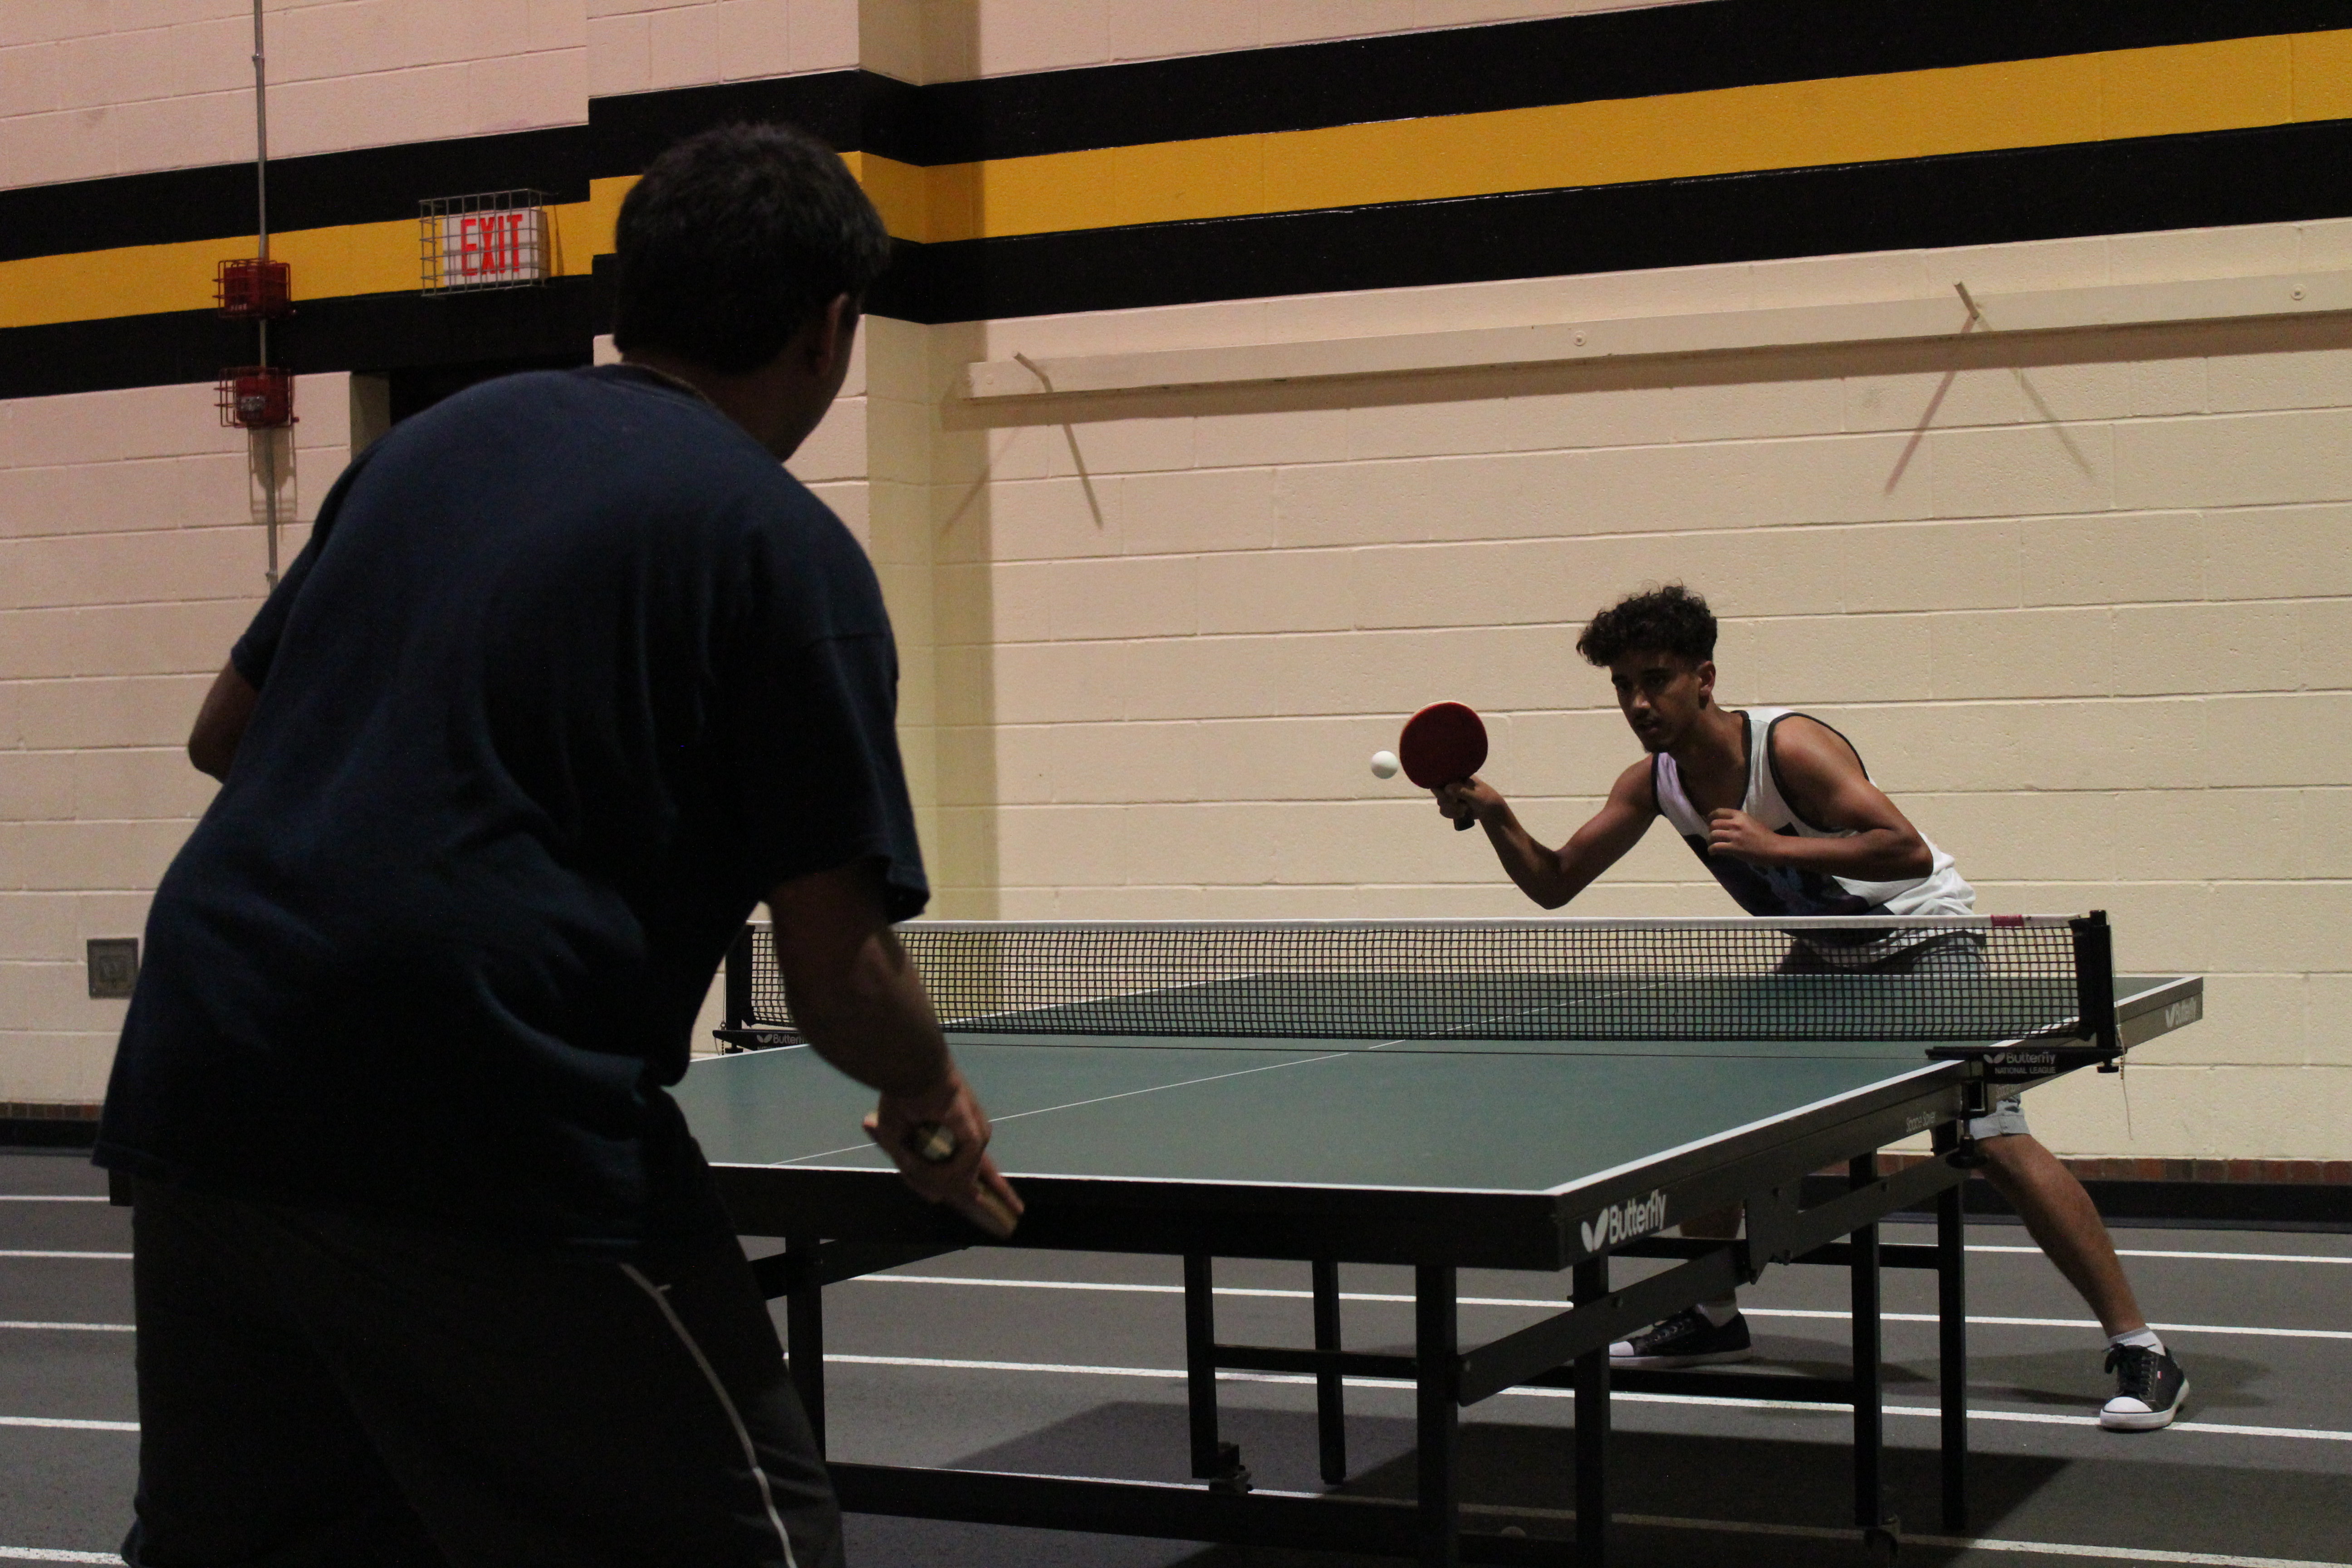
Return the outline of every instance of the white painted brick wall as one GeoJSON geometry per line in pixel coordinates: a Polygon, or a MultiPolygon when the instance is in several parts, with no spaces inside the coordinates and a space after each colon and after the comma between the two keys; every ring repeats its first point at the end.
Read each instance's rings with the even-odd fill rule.
{"type": "Polygon", "coordinates": [[[585,0],[585,22],[591,55],[591,92],[599,96],[856,68],[860,59],[859,0],[585,0]]]}
{"type": "MultiPolygon", "coordinates": [[[[906,742],[942,913],[1123,917],[1525,913],[1482,844],[1362,766],[1412,706],[1451,692],[1495,714],[1497,778],[1555,840],[1588,814],[1633,747],[1570,644],[1583,615],[1643,580],[1686,576],[1724,611],[1727,695],[1810,704],[1842,727],[1998,908],[2111,908],[2127,963],[2210,973],[2212,1019],[2146,1054],[2126,1097],[2089,1079],[2043,1092],[2036,1114],[2065,1152],[2342,1157],[2350,1110],[2352,690],[2336,667],[2352,632],[2352,341],[2320,328],[2189,330],[2083,342],[1954,371],[1915,351],[1790,355],[1727,370],[1478,373],[1413,383],[1144,398],[1063,426],[947,405],[943,388],[969,359],[1265,342],[1776,305],[2239,274],[2352,265],[2352,225],[2326,223],[1214,305],[934,329],[872,322],[846,396],[795,466],[875,552],[904,648],[906,742]]],[[[259,596],[242,437],[213,424],[208,386],[0,405],[0,1099],[91,1099],[101,1086],[119,1008],[82,995],[80,941],[140,929],[147,890],[208,794],[177,754],[197,698],[259,596]]],[[[1043,8],[1027,0],[322,1],[272,10],[286,153],[579,120],[585,95],[845,66],[886,47],[935,79],[1299,40],[1337,8],[1273,0],[1203,6],[1180,37],[1147,5],[1043,8]]],[[[244,7],[231,0],[0,7],[0,179],[36,183],[245,155],[244,7]]],[[[1727,906],[1684,847],[1654,832],[1580,913],[1719,912],[1727,906]]],[[[298,491],[312,506],[342,460],[341,377],[305,381],[298,491]]],[[[1399,0],[1350,9],[1350,33],[1578,10],[1399,0]]]]}
{"type": "MultiPolygon", "coordinates": [[[[0,403],[0,1100],[95,1100],[102,1091],[123,1005],[87,997],[82,942],[90,936],[139,934],[152,888],[215,788],[188,764],[183,747],[202,694],[262,600],[265,544],[247,477],[247,437],[218,426],[209,384],[0,403]]],[[[283,560],[300,549],[316,506],[350,456],[348,377],[325,374],[298,380],[294,519],[280,539],[283,560]]],[[[793,467],[865,539],[866,535],[865,341],[863,335],[841,398],[793,467]]]]}
{"type": "MultiPolygon", "coordinates": [[[[266,14],[272,156],[289,156],[585,121],[589,71],[584,0],[272,0],[266,14]]],[[[249,160],[254,149],[251,5],[236,0],[113,0],[112,5],[18,0],[0,9],[0,185],[29,185],[249,160]]]]}
{"type": "MultiPolygon", "coordinates": [[[[90,1101],[101,1094],[123,1004],[88,998],[82,942],[89,937],[139,934],[153,885],[214,793],[182,750],[199,700],[263,597],[266,545],[248,475],[248,436],[219,426],[209,384],[0,403],[0,1100],[90,1101]]],[[[349,458],[348,378],[339,374],[298,378],[291,517],[281,536],[284,560],[300,548],[318,501],[349,458]]]]}
{"type": "MultiPolygon", "coordinates": [[[[2141,1054],[2124,1093],[2110,1078],[2038,1095],[2037,1118],[2064,1152],[2345,1158],[2352,1094],[2352,337],[2333,326],[2206,328],[2074,341],[1953,368],[1926,351],[1878,347],[1687,366],[1462,374],[1412,382],[1150,395],[1050,416],[956,404],[946,389],[968,360],[1260,342],[1945,291],[1954,277],[2043,287],[2313,265],[2340,250],[2345,224],[1132,311],[934,329],[932,450],[939,912],[1058,918],[1526,914],[1480,836],[1455,836],[1402,784],[1373,781],[1363,761],[1420,702],[1459,696],[1495,721],[1494,778],[1553,843],[1580,823],[1637,751],[1572,638],[1591,611],[1643,582],[1681,577],[1707,591],[1724,617],[1722,690],[1734,702],[1803,703],[1853,735],[1877,775],[1980,888],[1986,910],[2111,910],[2125,964],[2211,976],[2210,1020],[2141,1054]]],[[[1729,907],[1686,848],[1659,829],[1575,908],[1580,914],[1722,913],[1729,907]]]]}
{"type": "MultiPolygon", "coordinates": [[[[1344,5],[1327,0],[1104,0],[1076,5],[1064,0],[902,0],[892,10],[919,10],[919,78],[909,21],[893,16],[888,23],[898,36],[882,68],[908,79],[951,80],[1533,18],[1691,2],[1685,0],[1353,0],[1344,5]]],[[[884,9],[868,0],[868,11],[884,9]]]]}

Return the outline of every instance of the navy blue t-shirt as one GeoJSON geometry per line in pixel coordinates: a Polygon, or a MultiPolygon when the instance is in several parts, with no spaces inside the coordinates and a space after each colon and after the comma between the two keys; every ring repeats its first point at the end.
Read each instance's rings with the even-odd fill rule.
{"type": "Polygon", "coordinates": [[[668,1204],[703,1207],[699,1161],[664,1089],[686,1070],[691,1028],[718,963],[755,902],[781,880],[866,859],[879,868],[894,920],[918,913],[928,897],[894,730],[897,656],[873,568],[841,522],[748,435],[691,393],[630,368],[520,375],[478,386],[402,424],[352,467],[325,501],[314,534],[231,656],[260,697],[225,785],[160,884],[106,1104],[99,1163],[161,1180],[269,1199],[409,1215],[519,1238],[625,1249],[662,1230],[668,1204]]]}

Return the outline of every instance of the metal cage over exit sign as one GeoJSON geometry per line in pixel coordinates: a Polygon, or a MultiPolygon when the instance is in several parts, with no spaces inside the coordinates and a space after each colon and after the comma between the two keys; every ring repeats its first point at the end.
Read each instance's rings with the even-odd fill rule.
{"type": "Polygon", "coordinates": [[[425,200],[420,206],[420,241],[423,290],[436,293],[523,287],[541,282],[552,274],[552,232],[544,192],[523,189],[425,200]]]}

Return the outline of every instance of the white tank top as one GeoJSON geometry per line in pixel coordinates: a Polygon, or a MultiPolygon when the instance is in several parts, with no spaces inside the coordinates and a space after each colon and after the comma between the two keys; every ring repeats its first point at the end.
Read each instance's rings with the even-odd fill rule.
{"type": "MultiPolygon", "coordinates": [[[[1733,899],[1749,913],[1759,916],[1879,915],[1909,916],[1966,915],[1974,912],[1974,889],[1958,876],[1953,858],[1929,842],[1932,868],[1921,878],[1888,882],[1863,881],[1801,868],[1755,866],[1742,860],[1708,854],[1708,821],[1688,798],[1673,757],[1661,752],[1653,756],[1654,791],[1660,809],[1733,899]]],[[[1748,784],[1739,809],[1776,834],[1813,838],[1851,837],[1854,830],[1830,830],[1802,820],[1787,801],[1772,755],[1773,731],[1793,710],[1758,707],[1745,711],[1748,784]]]]}

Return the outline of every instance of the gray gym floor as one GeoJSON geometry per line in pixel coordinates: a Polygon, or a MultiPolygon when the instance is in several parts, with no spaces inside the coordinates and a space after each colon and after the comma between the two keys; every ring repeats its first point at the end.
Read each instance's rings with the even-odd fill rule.
{"type": "MultiPolygon", "coordinates": [[[[2224,1565],[2352,1565],[2352,1236],[2271,1231],[2123,1229],[2116,1234],[2147,1309],[2193,1379],[2187,1415],[2168,1432],[2122,1436],[2097,1429],[2102,1341],[2078,1301],[2014,1226],[1979,1223],[1970,1232],[1975,1520],[1968,1542],[1945,1537],[1936,1518],[1933,1323],[1888,1322],[1890,1505],[1906,1519],[1905,1562],[2022,1567],[2038,1560],[2224,1565]]],[[[1173,1259],[973,1251],[828,1290],[831,1447],[840,1458],[1180,1481],[1186,1456],[1178,1281],[1173,1259]]],[[[134,1483],[136,1437],[126,1214],[94,1201],[104,1183],[78,1155],[0,1152],[0,1559],[114,1563],[134,1483]]],[[[1748,1408],[1619,1395],[1614,1472],[1622,1563],[1772,1565],[1851,1561],[1846,1413],[1748,1408]]],[[[1001,1568],[1273,1565],[1338,1568],[1350,1557],[858,1517],[850,1521],[854,1562],[1001,1568]]],[[[1570,1497],[1570,1401],[1531,1391],[1502,1395],[1465,1413],[1465,1492],[1480,1523],[1564,1536],[1570,1497]]],[[[1263,1488],[1317,1492],[1311,1390],[1289,1380],[1232,1376],[1221,1384],[1226,1428],[1263,1488]]],[[[1778,1364],[1834,1372],[1845,1358],[1842,1270],[1778,1269],[1743,1297],[1764,1357],[1778,1364]]],[[[1225,1261],[1217,1271],[1221,1340],[1306,1342],[1305,1267],[1225,1261]]],[[[1410,1391],[1349,1386],[1350,1490],[1407,1497],[1412,1483],[1410,1391]]],[[[1546,1276],[1465,1275],[1463,1321],[1465,1340],[1528,1321],[1563,1283],[1546,1276]]],[[[1349,1300],[1346,1329],[1352,1349],[1402,1349],[1411,1338],[1406,1300],[1349,1300]]],[[[1890,1270],[1888,1312],[1931,1315],[1931,1279],[1890,1270]]],[[[1403,1271],[1349,1268],[1342,1281],[1349,1296],[1405,1296],[1403,1271]]]]}

